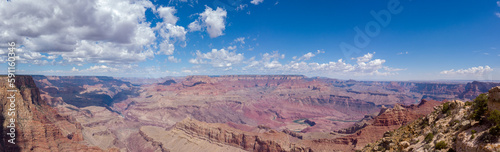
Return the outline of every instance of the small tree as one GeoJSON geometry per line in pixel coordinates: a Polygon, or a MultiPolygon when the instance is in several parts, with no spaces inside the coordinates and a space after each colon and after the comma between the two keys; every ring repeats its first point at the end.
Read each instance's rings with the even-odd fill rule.
{"type": "Polygon", "coordinates": [[[474,102],[474,108],[473,106],[474,111],[471,116],[474,119],[478,121],[479,121],[484,114],[485,114],[488,109],[487,108],[487,100],[488,98],[486,94],[479,94],[481,95],[477,96],[474,102]]]}
{"type": "Polygon", "coordinates": [[[436,142],[435,149],[439,150],[447,148],[447,145],[445,141],[441,141],[437,143],[436,142]]]}
{"type": "Polygon", "coordinates": [[[497,110],[493,110],[492,112],[491,110],[490,117],[489,115],[488,120],[494,123],[496,124],[494,125],[499,125],[500,123],[500,112],[497,110]]]}
{"type": "Polygon", "coordinates": [[[443,104],[442,111],[443,114],[448,112],[450,109],[450,103],[448,102],[446,102],[443,104]]]}
{"type": "Polygon", "coordinates": [[[424,141],[428,143],[432,141],[434,136],[433,133],[428,133],[425,138],[424,141]]]}

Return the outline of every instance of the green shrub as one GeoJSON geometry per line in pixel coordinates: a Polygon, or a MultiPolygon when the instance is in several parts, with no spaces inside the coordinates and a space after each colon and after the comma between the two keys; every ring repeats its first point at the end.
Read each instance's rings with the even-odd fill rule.
{"type": "Polygon", "coordinates": [[[471,140],[475,138],[475,135],[473,133],[470,139],[471,139],[471,140]]]}
{"type": "Polygon", "coordinates": [[[447,145],[445,141],[441,141],[437,143],[436,142],[435,149],[439,150],[447,148],[447,145]]]}
{"type": "Polygon", "coordinates": [[[495,135],[500,135],[500,125],[497,125],[495,126],[491,128],[490,127],[489,134],[493,135],[497,136],[495,135]]]}
{"type": "Polygon", "coordinates": [[[465,106],[469,106],[473,105],[473,102],[469,101],[466,101],[465,104],[465,106]]]}
{"type": "Polygon", "coordinates": [[[433,133],[428,133],[425,138],[424,141],[428,143],[432,141],[434,137],[433,133]]]}
{"type": "Polygon", "coordinates": [[[488,118],[488,120],[494,123],[496,124],[494,125],[500,125],[500,112],[497,110],[495,110],[491,112],[488,118]]]}
{"type": "Polygon", "coordinates": [[[445,102],[442,107],[442,111],[441,111],[444,115],[444,113],[448,113],[448,112],[450,109],[450,103],[449,102],[445,102]]]}
{"type": "Polygon", "coordinates": [[[486,94],[480,94],[479,97],[478,95],[474,101],[473,108],[474,110],[472,114],[471,113],[471,117],[477,121],[479,121],[483,115],[487,112],[487,102],[488,98],[486,94]]]}
{"type": "Polygon", "coordinates": [[[473,129],[471,131],[472,135],[473,134],[477,133],[477,131],[473,129]]]}

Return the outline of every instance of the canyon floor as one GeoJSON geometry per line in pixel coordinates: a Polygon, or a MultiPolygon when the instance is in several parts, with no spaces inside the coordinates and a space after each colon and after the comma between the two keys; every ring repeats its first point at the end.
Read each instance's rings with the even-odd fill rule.
{"type": "MultiPolygon", "coordinates": [[[[447,101],[461,100],[468,101],[500,84],[491,82],[406,82],[341,80],[326,78],[310,78],[299,75],[242,75],[174,77],[143,80],[139,79],[90,76],[44,76],[37,75],[16,77],[17,87],[23,99],[22,104],[27,106],[21,112],[32,120],[41,123],[30,129],[23,128],[21,142],[30,143],[13,149],[21,151],[74,151],[70,147],[83,151],[93,150],[100,151],[260,151],[350,151],[361,150],[368,144],[384,137],[384,133],[408,124],[432,112],[435,106],[447,101]],[[31,135],[42,130],[52,130],[43,135],[31,135]],[[53,143],[46,147],[43,143],[53,143]]],[[[2,97],[2,106],[9,104],[2,97]]],[[[4,143],[2,148],[13,148],[4,143]]],[[[4,120],[2,131],[8,124],[4,120]]],[[[7,111],[1,112],[5,116],[7,111]]]]}

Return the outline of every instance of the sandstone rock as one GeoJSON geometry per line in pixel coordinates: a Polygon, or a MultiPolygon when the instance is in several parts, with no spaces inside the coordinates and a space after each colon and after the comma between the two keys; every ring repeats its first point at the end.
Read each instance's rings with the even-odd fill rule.
{"type": "Polygon", "coordinates": [[[488,110],[491,111],[496,110],[500,111],[500,85],[489,90],[488,95],[488,110]]]}

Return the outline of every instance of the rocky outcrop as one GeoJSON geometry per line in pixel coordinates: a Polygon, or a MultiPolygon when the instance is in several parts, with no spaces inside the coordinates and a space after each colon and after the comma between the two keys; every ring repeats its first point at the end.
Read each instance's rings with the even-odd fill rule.
{"type": "Polygon", "coordinates": [[[166,80],[165,82],[161,83],[160,84],[160,85],[164,85],[168,86],[169,85],[177,83],[173,80],[166,80]]]}
{"type": "Polygon", "coordinates": [[[500,150],[500,141],[495,133],[494,129],[495,122],[491,118],[492,114],[482,113],[477,109],[484,109],[483,104],[479,104],[487,101],[482,97],[488,97],[488,109],[493,110],[495,105],[489,103],[496,102],[500,91],[500,87],[496,87],[489,90],[488,96],[480,96],[473,102],[466,103],[459,100],[449,101],[435,107],[433,112],[406,125],[393,131],[386,132],[382,139],[365,147],[362,151],[444,151],[491,152],[500,150]],[[476,114],[481,114],[478,118],[476,114]]]}
{"type": "Polygon", "coordinates": [[[5,141],[2,146],[7,151],[103,151],[96,147],[91,147],[84,144],[81,131],[81,125],[75,122],[73,118],[59,115],[54,109],[47,105],[45,101],[41,99],[39,90],[36,86],[31,76],[15,76],[15,88],[8,87],[6,77],[0,77],[0,93],[0,101],[1,107],[9,107],[13,105],[7,97],[15,96],[14,106],[15,110],[15,115],[9,115],[8,112],[13,112],[5,108],[1,108],[2,128],[2,135],[4,139],[10,139],[12,138],[6,134],[11,129],[6,127],[10,124],[10,118],[16,119],[15,126],[16,137],[14,145],[5,141]],[[15,90],[14,92],[6,90],[15,90]]]}
{"type": "Polygon", "coordinates": [[[365,115],[365,117],[361,120],[360,121],[355,123],[353,126],[334,131],[334,132],[344,134],[352,134],[363,128],[368,127],[366,126],[371,125],[372,121],[370,120],[375,119],[373,118],[377,116],[371,115],[365,115]]]}
{"type": "Polygon", "coordinates": [[[488,95],[488,110],[491,111],[496,110],[500,111],[500,85],[489,90],[488,95]]]}

